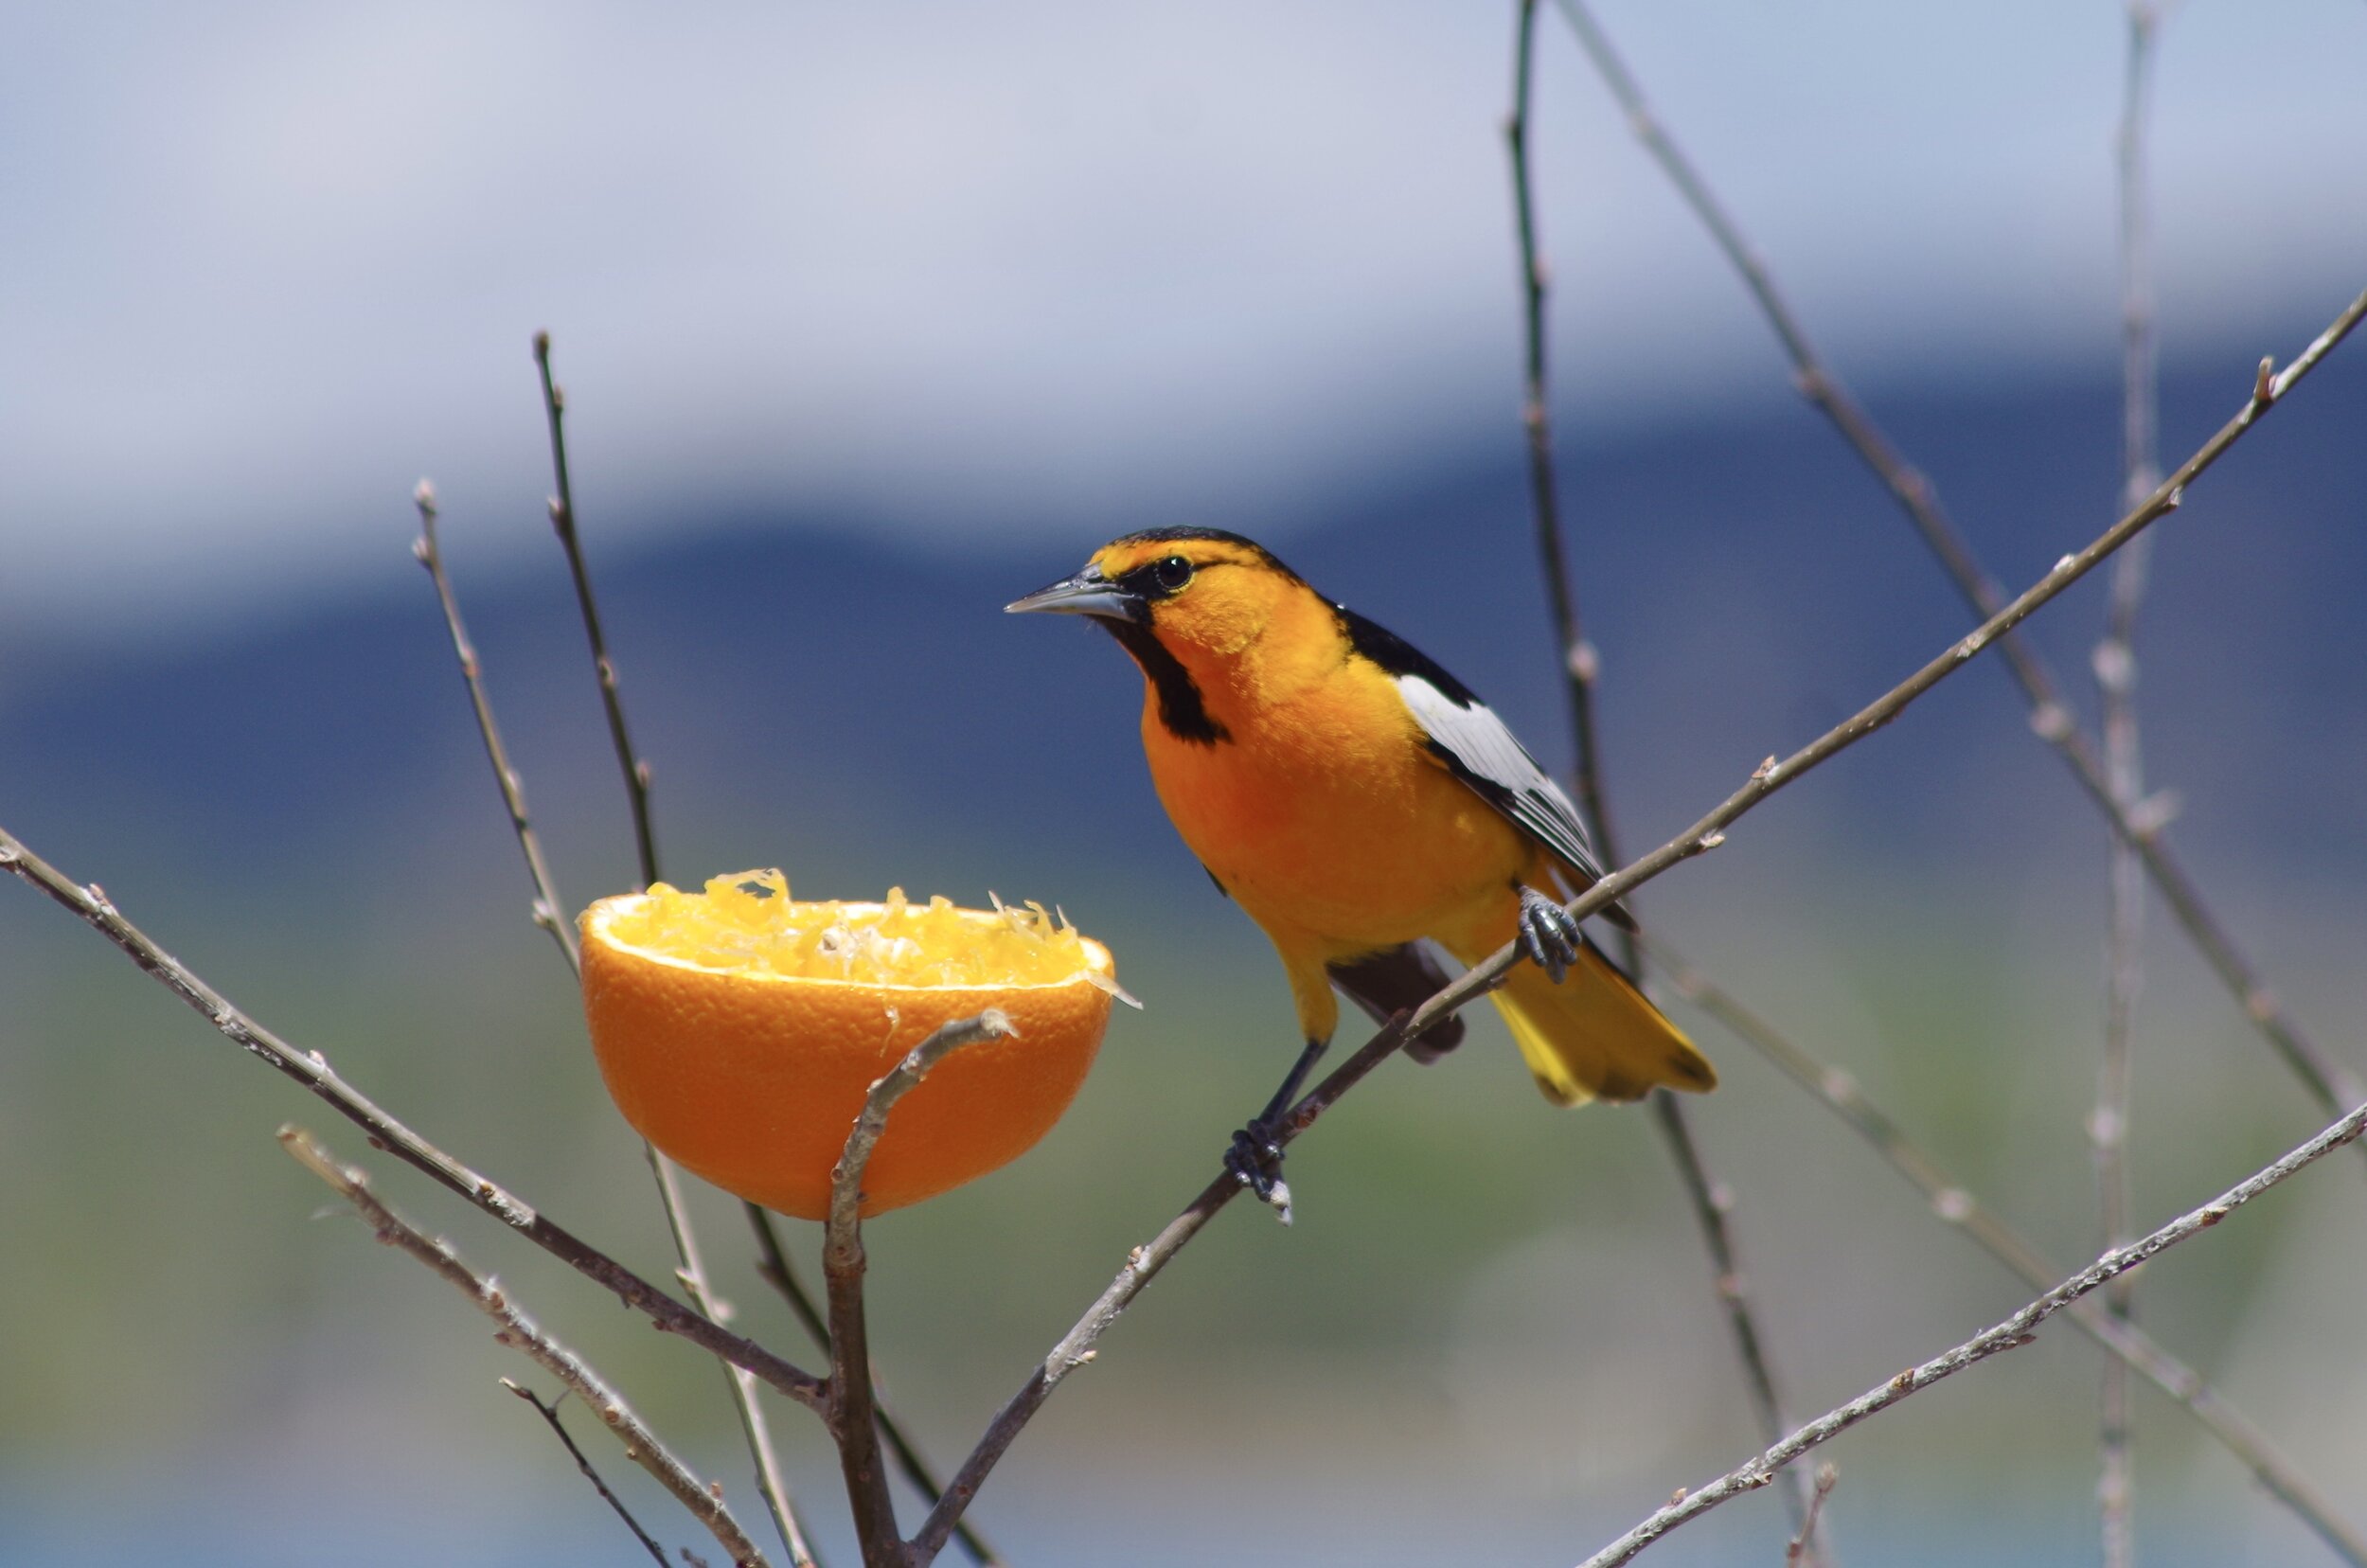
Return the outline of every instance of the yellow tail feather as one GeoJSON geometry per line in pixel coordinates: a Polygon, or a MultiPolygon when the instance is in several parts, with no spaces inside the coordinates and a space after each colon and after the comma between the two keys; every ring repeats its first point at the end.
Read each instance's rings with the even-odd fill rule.
{"type": "Polygon", "coordinates": [[[1584,949],[1560,986],[1531,962],[1518,964],[1491,998],[1505,1020],[1541,1092],[1557,1105],[1574,1106],[1597,1097],[1617,1102],[1639,1099],[1658,1085],[1700,1093],[1716,1087],[1717,1073],[1693,1043],[1599,953],[1584,949]]]}

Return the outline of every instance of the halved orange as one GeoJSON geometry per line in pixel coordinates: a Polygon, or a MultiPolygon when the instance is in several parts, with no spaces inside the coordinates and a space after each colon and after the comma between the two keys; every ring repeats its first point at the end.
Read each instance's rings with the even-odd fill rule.
{"type": "Polygon", "coordinates": [[[1018,1033],[957,1049],[896,1106],[865,1172],[863,1213],[876,1214],[915,1203],[997,1168],[1032,1147],[1066,1110],[1095,1056],[1116,988],[1110,953],[1038,905],[962,910],[941,898],[913,905],[896,889],[883,903],[794,902],[778,870],[716,877],[699,893],[666,886],[599,900],[582,915],[582,989],[592,1041],[607,1088],[627,1120],[657,1148],[714,1185],[792,1217],[825,1217],[833,1169],[870,1086],[939,1025],[996,1007],[1018,1033]]]}

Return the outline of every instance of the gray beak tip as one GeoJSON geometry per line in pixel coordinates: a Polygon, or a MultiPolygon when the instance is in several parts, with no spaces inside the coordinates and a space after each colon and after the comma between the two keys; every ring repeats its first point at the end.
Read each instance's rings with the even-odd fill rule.
{"type": "Polygon", "coordinates": [[[1058,582],[1005,605],[1006,614],[1047,613],[1094,615],[1117,619],[1132,618],[1135,601],[1129,595],[1092,570],[1058,582]]]}

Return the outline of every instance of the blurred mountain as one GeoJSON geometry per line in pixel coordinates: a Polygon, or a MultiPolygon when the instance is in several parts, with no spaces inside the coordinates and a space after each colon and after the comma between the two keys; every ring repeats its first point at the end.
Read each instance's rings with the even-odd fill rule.
{"type": "MultiPolygon", "coordinates": [[[[863,518],[703,509],[687,496],[653,549],[604,551],[599,497],[584,499],[593,566],[669,839],[871,875],[972,877],[1006,864],[990,844],[1036,855],[1175,859],[1132,744],[1137,681],[1117,651],[1084,625],[1006,620],[1003,601],[1075,567],[1100,536],[1059,554],[999,543],[996,518],[950,520],[942,549],[891,548],[863,518]]],[[[1699,423],[1601,446],[1564,424],[1562,483],[1589,632],[1603,652],[1612,797],[1655,828],[1703,808],[1760,755],[1803,741],[1938,650],[1967,616],[1884,496],[1805,407],[1774,418],[1699,423]]],[[[20,829],[152,845],[201,874],[355,854],[390,828],[498,841],[501,824],[470,768],[475,743],[426,583],[398,563],[403,514],[390,502],[384,589],[350,600],[299,600],[170,646],[0,642],[0,801],[20,829]]],[[[2353,852],[2340,807],[2361,745],[2349,661],[2328,655],[2357,632],[2367,537],[2351,526],[2367,475],[2367,375],[2339,357],[2221,465],[2161,529],[2141,646],[2154,772],[2215,809],[2197,827],[2269,855],[2244,826],[2319,819],[2353,852]],[[2292,747],[2330,747],[2323,765],[2262,766],[2292,747]]],[[[1533,554],[1521,454],[1510,427],[1486,450],[1411,453],[1315,510],[1203,519],[1268,542],[1321,587],[1413,638],[1491,699],[1551,764],[1568,756],[1533,554]]],[[[1878,411],[1931,475],[1976,549],[2010,591],[2096,533],[2116,510],[2116,389],[2102,382],[1893,393],[1878,411]]],[[[536,573],[470,574],[476,531],[538,526],[536,519],[481,518],[449,496],[446,544],[516,757],[536,797],[563,814],[613,793],[571,602],[555,555],[536,573]]],[[[1930,700],[1952,717],[1865,749],[1815,790],[1875,844],[1969,830],[2036,757],[1997,671],[1981,669],[1930,700]]],[[[2180,455],[2236,406],[2249,372],[2234,364],[2188,367],[2165,398],[2165,451],[2180,455]]],[[[2072,694],[2085,700],[2093,588],[2047,612],[2035,630],[2072,694]]],[[[1169,516],[1148,497],[1144,517],[1110,516],[1102,537],[1169,516]]],[[[2298,866],[2323,863],[2323,841],[2282,850],[2298,866]]]]}

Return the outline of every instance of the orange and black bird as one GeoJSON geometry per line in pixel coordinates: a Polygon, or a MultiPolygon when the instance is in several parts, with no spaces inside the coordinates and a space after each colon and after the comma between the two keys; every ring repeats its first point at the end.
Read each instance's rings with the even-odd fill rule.
{"type": "MultiPolygon", "coordinates": [[[[1082,614],[1116,637],[1147,679],[1141,730],[1152,779],[1176,829],[1217,883],[1265,931],[1284,962],[1305,1046],[1267,1108],[1236,1136],[1226,1163],[1260,1198],[1277,1198],[1279,1153],[1272,1134],[1337,1026],[1336,987],[1378,1021],[1420,1003],[1448,981],[1423,938],[1470,966],[1515,938],[1534,964],[1516,965],[1493,996],[1542,1093],[1557,1105],[1640,1098],[1659,1084],[1699,1093],[1716,1085],[1711,1064],[1582,934],[1557,900],[1587,889],[1602,875],[1573,803],[1487,705],[1439,665],[1377,623],[1324,597],[1267,550],[1241,536],[1211,529],[1164,528],[1123,536],[1098,550],[1080,572],[1007,605],[1007,611],[1082,614]]],[[[1409,1049],[1427,1061],[1460,1042],[1462,1023],[1450,1018],[1409,1049]]]]}

